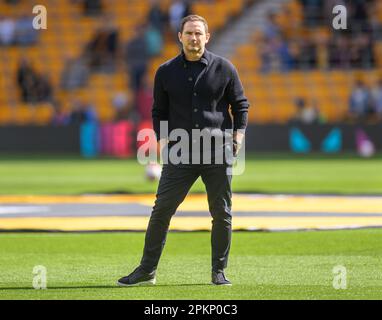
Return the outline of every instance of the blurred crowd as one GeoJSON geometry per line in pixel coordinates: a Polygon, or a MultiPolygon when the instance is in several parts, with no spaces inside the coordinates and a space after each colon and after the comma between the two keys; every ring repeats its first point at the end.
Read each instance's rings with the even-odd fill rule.
{"type": "Polygon", "coordinates": [[[20,89],[21,98],[25,102],[30,103],[51,102],[53,98],[53,91],[51,83],[47,75],[36,71],[27,58],[22,58],[20,61],[19,67],[17,71],[17,83],[20,89]]]}
{"type": "Polygon", "coordinates": [[[295,112],[289,121],[290,123],[295,124],[303,124],[307,125],[314,124],[322,124],[327,122],[327,121],[323,114],[320,113],[320,110],[316,100],[312,99],[308,101],[307,99],[301,97],[297,97],[294,102],[295,106],[295,112]]]}
{"type": "MultiPolygon", "coordinates": [[[[128,119],[135,121],[151,120],[152,94],[151,81],[147,78],[148,65],[151,59],[161,53],[165,39],[175,40],[179,25],[182,18],[191,13],[192,0],[173,0],[167,11],[163,10],[159,0],[151,0],[151,6],[145,20],[139,25],[135,27],[134,34],[127,43],[121,43],[120,31],[112,15],[105,13],[105,0],[69,0],[74,4],[82,6],[84,16],[98,16],[102,20],[90,40],[84,47],[80,55],[75,56],[64,53],[64,67],[60,77],[59,89],[68,91],[87,86],[89,77],[93,73],[115,73],[117,67],[125,66],[130,88],[124,92],[116,92],[112,98],[111,105],[115,111],[115,120],[128,119]],[[131,97],[126,93],[131,91],[131,97]]],[[[76,99],[71,102],[71,113],[66,114],[59,101],[55,98],[53,85],[47,76],[37,71],[27,58],[23,57],[19,63],[16,82],[19,88],[21,100],[26,103],[32,103],[51,102],[55,109],[54,124],[68,124],[97,118],[94,105],[80,99],[76,99]]],[[[32,18],[23,15],[18,22],[8,18],[0,17],[0,44],[8,45],[37,44],[37,34],[32,27],[32,18]],[[28,32],[24,26],[29,26],[28,32]],[[28,18],[28,22],[23,22],[28,18]]]]}
{"type": "Polygon", "coordinates": [[[371,87],[366,84],[362,79],[358,79],[355,83],[349,98],[349,111],[347,120],[359,122],[359,121],[370,122],[378,122],[382,121],[382,78],[380,78],[376,84],[371,87]]]}
{"type": "Polygon", "coordinates": [[[34,29],[32,24],[33,18],[30,14],[26,13],[20,14],[18,18],[14,19],[6,16],[2,16],[0,12],[0,46],[4,46],[17,45],[26,46],[36,44],[38,40],[38,32],[34,29]]]}
{"type": "MultiPolygon", "coordinates": [[[[192,12],[192,4],[194,0],[173,0],[167,11],[162,9],[161,0],[150,0],[151,5],[146,17],[134,30],[134,34],[126,43],[121,40],[120,29],[113,16],[105,11],[106,0],[68,0],[75,4],[81,4],[85,16],[98,16],[100,25],[78,55],[63,54],[64,60],[64,67],[60,75],[59,87],[55,88],[49,76],[37,70],[26,56],[20,60],[15,80],[18,86],[21,100],[26,103],[51,103],[55,112],[53,123],[59,125],[98,119],[95,104],[79,98],[70,100],[71,111],[66,112],[55,93],[59,90],[70,92],[76,89],[86,87],[91,73],[103,73],[112,74],[124,67],[130,88],[120,92],[114,92],[109,105],[114,108],[115,120],[129,119],[135,122],[151,120],[152,94],[152,79],[148,79],[148,66],[151,59],[161,54],[165,41],[177,41],[176,36],[181,19],[192,12]]],[[[373,68],[375,61],[373,46],[376,41],[381,40],[381,26],[375,15],[375,0],[335,0],[296,0],[299,4],[303,14],[301,19],[296,18],[296,13],[287,5],[283,5],[280,11],[268,13],[261,31],[255,38],[255,45],[261,54],[261,72],[319,69],[373,68]],[[332,9],[335,4],[344,4],[348,10],[347,30],[336,31],[328,28],[332,23],[333,16],[332,9]]],[[[374,87],[370,88],[360,79],[355,85],[349,97],[349,112],[347,120],[378,119],[382,121],[382,80],[374,87]]],[[[0,16],[0,45],[6,46],[38,44],[38,34],[32,27],[32,17],[24,12],[16,19],[0,16]]],[[[290,121],[309,124],[327,122],[315,100],[298,97],[295,100],[296,112],[290,121]]],[[[15,3],[23,0],[3,0],[15,3]]],[[[211,2],[220,0],[203,0],[211,2]]]]}
{"type": "Polygon", "coordinates": [[[255,39],[255,46],[259,48],[262,63],[261,72],[279,71],[321,69],[325,70],[332,69],[368,68],[374,67],[375,59],[373,47],[375,42],[382,39],[382,28],[375,9],[377,0],[298,0],[303,15],[301,20],[296,11],[286,4],[278,11],[272,11],[268,13],[262,29],[255,39]],[[347,10],[347,30],[335,30],[332,26],[332,21],[335,16],[332,11],[334,6],[343,4],[347,10]]]}
{"type": "MultiPolygon", "coordinates": [[[[348,111],[343,120],[346,123],[382,123],[382,77],[373,85],[367,85],[365,81],[360,78],[356,80],[350,93],[348,101],[348,111]]],[[[295,100],[295,113],[290,120],[291,123],[307,124],[319,124],[326,123],[327,120],[321,112],[316,100],[314,99],[306,99],[298,96],[295,100]]]]}

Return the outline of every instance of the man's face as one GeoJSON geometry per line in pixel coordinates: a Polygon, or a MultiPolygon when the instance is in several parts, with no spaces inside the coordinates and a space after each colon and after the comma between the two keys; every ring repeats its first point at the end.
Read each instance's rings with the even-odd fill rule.
{"type": "Polygon", "coordinates": [[[205,28],[203,22],[199,21],[189,21],[185,23],[182,34],[179,31],[178,36],[180,41],[183,45],[183,50],[187,53],[196,53],[203,52],[206,44],[209,40],[210,34],[205,32],[205,28]]]}

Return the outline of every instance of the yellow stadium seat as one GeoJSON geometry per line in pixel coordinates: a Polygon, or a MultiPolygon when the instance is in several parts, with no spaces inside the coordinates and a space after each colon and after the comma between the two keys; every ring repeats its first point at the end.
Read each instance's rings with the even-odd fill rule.
{"type": "Polygon", "coordinates": [[[7,105],[1,105],[0,108],[0,125],[8,124],[12,123],[14,111],[13,112],[13,108],[7,105]]]}
{"type": "Polygon", "coordinates": [[[327,85],[323,84],[314,84],[312,87],[312,93],[313,97],[317,98],[322,97],[331,97],[332,95],[331,87],[327,85]]]}
{"type": "Polygon", "coordinates": [[[287,74],[287,80],[291,86],[298,86],[305,85],[306,83],[306,78],[304,72],[296,71],[292,71],[287,74]]]}
{"type": "Polygon", "coordinates": [[[104,122],[110,121],[114,119],[115,115],[115,113],[114,109],[110,106],[105,106],[107,107],[104,107],[97,109],[98,115],[100,120],[104,122]]]}
{"type": "Polygon", "coordinates": [[[274,86],[271,91],[272,92],[271,94],[273,98],[273,99],[277,100],[284,101],[290,97],[290,92],[287,87],[281,86],[274,86]]]}
{"type": "Polygon", "coordinates": [[[19,125],[23,125],[30,124],[33,122],[34,112],[35,111],[34,106],[26,104],[20,104],[15,107],[14,111],[15,113],[14,122],[19,125]]]}
{"type": "Polygon", "coordinates": [[[305,78],[308,84],[309,83],[315,85],[320,85],[325,83],[329,81],[327,74],[321,71],[311,71],[305,74],[305,78]]]}
{"type": "Polygon", "coordinates": [[[36,106],[34,112],[34,123],[38,124],[39,125],[47,125],[51,123],[54,114],[54,110],[52,105],[50,104],[42,104],[36,106]]]}
{"type": "Polygon", "coordinates": [[[250,108],[248,115],[249,121],[253,123],[266,123],[271,121],[272,119],[272,114],[270,111],[270,104],[266,101],[268,100],[258,100],[256,103],[256,107],[252,108],[250,108]]]}

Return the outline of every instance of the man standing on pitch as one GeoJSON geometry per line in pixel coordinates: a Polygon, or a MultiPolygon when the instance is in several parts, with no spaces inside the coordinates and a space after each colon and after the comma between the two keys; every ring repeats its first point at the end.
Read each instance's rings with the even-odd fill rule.
{"type": "MultiPolygon", "coordinates": [[[[178,36],[183,48],[181,54],[161,65],[157,71],[154,83],[154,102],[152,112],[154,130],[158,139],[162,139],[160,122],[167,121],[168,130],[183,129],[189,134],[195,130],[233,130],[233,155],[237,154],[244,137],[243,133],[247,125],[248,101],[244,95],[243,88],[235,68],[229,61],[204,49],[210,37],[206,20],[198,15],[191,15],[183,18],[178,36]],[[231,106],[232,118],[229,112],[229,106],[231,106]]],[[[212,255],[212,283],[216,285],[232,285],[223,273],[227,265],[231,241],[231,186],[232,172],[226,168],[230,166],[227,162],[216,164],[212,155],[207,163],[181,162],[164,164],[153,209],[146,234],[144,250],[140,265],[129,275],[118,280],[118,285],[125,286],[156,283],[156,271],[165,242],[171,218],[186,196],[194,182],[201,176],[207,191],[209,210],[213,218],[211,235],[212,255]]],[[[200,150],[200,144],[194,145],[196,141],[190,138],[190,155],[195,152],[208,153],[219,146],[210,147],[210,150],[200,150]]],[[[175,145],[170,142],[169,148],[175,145]]]]}

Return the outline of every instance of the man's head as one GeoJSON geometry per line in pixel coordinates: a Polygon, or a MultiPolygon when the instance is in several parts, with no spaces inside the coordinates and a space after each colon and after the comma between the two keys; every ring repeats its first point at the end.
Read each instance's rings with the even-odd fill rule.
{"type": "Polygon", "coordinates": [[[209,42],[210,35],[208,32],[208,26],[206,21],[203,17],[196,15],[190,15],[182,19],[180,31],[178,34],[179,40],[183,45],[183,51],[187,54],[195,55],[195,54],[204,52],[205,46],[209,42]]]}

